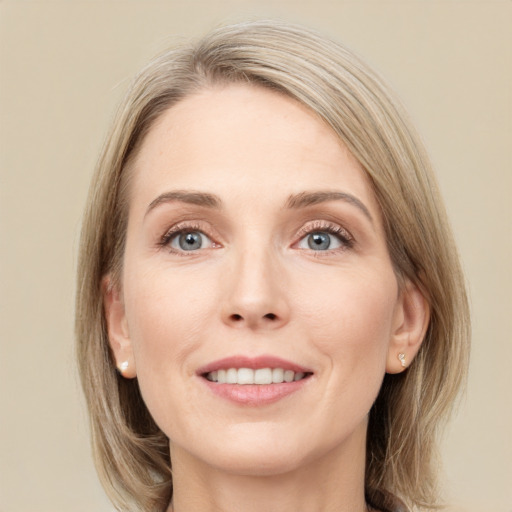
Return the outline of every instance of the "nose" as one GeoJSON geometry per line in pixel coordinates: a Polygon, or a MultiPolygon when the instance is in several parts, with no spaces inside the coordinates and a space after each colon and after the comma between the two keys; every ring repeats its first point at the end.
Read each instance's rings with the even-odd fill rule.
{"type": "Polygon", "coordinates": [[[225,324],[235,328],[248,328],[252,330],[269,329],[277,329],[287,324],[290,317],[290,309],[286,294],[286,279],[278,261],[278,256],[267,250],[246,250],[236,256],[232,263],[225,291],[225,299],[222,309],[222,319],[225,324]]]}

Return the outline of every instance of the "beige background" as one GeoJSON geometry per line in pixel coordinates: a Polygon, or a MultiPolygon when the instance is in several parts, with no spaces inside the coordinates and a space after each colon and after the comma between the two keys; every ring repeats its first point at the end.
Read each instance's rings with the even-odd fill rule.
{"type": "Polygon", "coordinates": [[[512,512],[512,408],[511,403],[512,319],[511,149],[512,1],[335,1],[331,0],[261,1],[0,1],[0,366],[0,512],[112,511],[98,483],[90,457],[86,418],[73,360],[73,303],[75,260],[80,219],[90,175],[108,122],[129,77],[153,54],[178,37],[200,34],[221,21],[255,16],[276,16],[310,25],[347,43],[374,64],[394,85],[412,112],[431,152],[455,230],[470,284],[474,317],[474,346],[468,392],[443,444],[446,493],[453,512],[512,512]]]}

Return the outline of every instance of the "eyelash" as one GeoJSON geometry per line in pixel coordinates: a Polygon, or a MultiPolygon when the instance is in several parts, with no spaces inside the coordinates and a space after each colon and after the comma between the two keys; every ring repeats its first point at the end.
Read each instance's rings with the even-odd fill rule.
{"type": "Polygon", "coordinates": [[[355,241],[352,235],[347,230],[336,224],[322,221],[315,221],[317,222],[310,223],[300,229],[296,236],[298,240],[294,245],[302,241],[305,237],[314,233],[327,233],[338,238],[342,246],[341,248],[330,249],[319,251],[310,250],[316,258],[354,248],[355,241]]]}
{"type": "MultiPolygon", "coordinates": [[[[312,249],[310,251],[316,257],[320,257],[354,248],[355,240],[347,230],[336,224],[321,221],[317,221],[308,224],[299,230],[295,238],[298,240],[292,245],[295,245],[304,239],[305,237],[314,233],[327,233],[338,238],[342,246],[339,248],[316,251],[312,249]]],[[[184,233],[198,232],[210,239],[213,245],[219,247],[220,245],[215,243],[210,236],[205,233],[204,227],[196,223],[192,223],[182,222],[170,228],[161,238],[158,243],[159,248],[165,248],[173,254],[186,257],[191,256],[198,251],[182,251],[176,250],[170,245],[174,238],[184,233]]]]}
{"type": "Polygon", "coordinates": [[[214,246],[217,245],[205,232],[205,228],[197,224],[192,224],[183,222],[174,226],[167,230],[158,243],[159,248],[166,248],[170,253],[185,257],[192,256],[195,251],[179,251],[171,247],[171,243],[174,238],[184,233],[188,233],[197,232],[202,234],[211,240],[214,246]]]}

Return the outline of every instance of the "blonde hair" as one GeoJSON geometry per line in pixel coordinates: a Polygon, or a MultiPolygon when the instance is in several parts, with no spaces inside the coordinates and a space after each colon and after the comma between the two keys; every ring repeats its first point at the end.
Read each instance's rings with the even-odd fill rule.
{"type": "Polygon", "coordinates": [[[418,286],[430,303],[431,319],[423,345],[407,372],[397,375],[386,375],[380,393],[370,413],[367,446],[366,490],[368,502],[376,508],[386,509],[386,493],[396,494],[411,508],[430,509],[436,504],[436,439],[441,421],[448,415],[465,377],[469,351],[470,323],[463,275],[438,188],[422,144],[398,102],[378,76],[346,48],[304,28],[279,22],[260,21],[222,27],[194,44],[167,51],[148,64],[135,79],[122,104],[108,136],[92,182],[82,229],[76,307],[76,332],[80,373],[90,414],[95,460],[103,485],[116,506],[124,510],[165,510],[173,493],[168,440],[154,422],[141,397],[136,380],[128,381],[118,376],[109,346],[103,308],[101,278],[110,273],[118,283],[122,264],[127,216],[127,192],[130,162],[153,123],[168,108],[202,88],[225,83],[246,82],[273,89],[306,105],[330,126],[365,169],[382,211],[389,250],[399,281],[407,279],[418,286]]]}

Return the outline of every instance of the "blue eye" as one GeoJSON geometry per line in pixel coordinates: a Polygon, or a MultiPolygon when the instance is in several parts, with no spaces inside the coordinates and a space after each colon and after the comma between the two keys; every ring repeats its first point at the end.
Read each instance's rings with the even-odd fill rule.
{"type": "Polygon", "coordinates": [[[354,242],[352,236],[344,229],[338,226],[334,226],[327,225],[325,226],[315,226],[315,229],[305,233],[296,246],[299,249],[311,250],[317,252],[351,248],[354,242]]]}
{"type": "Polygon", "coordinates": [[[316,232],[310,234],[306,237],[309,248],[313,250],[326,250],[330,248],[332,242],[331,237],[328,233],[316,232]]]}
{"type": "Polygon", "coordinates": [[[183,232],[176,233],[171,236],[169,240],[169,244],[172,249],[180,251],[195,251],[200,249],[212,247],[212,242],[206,235],[199,231],[181,231],[183,232]]]}
{"type": "Polygon", "coordinates": [[[342,244],[338,237],[334,235],[324,231],[317,231],[308,234],[301,240],[298,247],[302,249],[307,248],[316,251],[325,251],[331,249],[336,249],[342,247],[342,244]],[[303,246],[307,243],[307,247],[303,246]]]}

